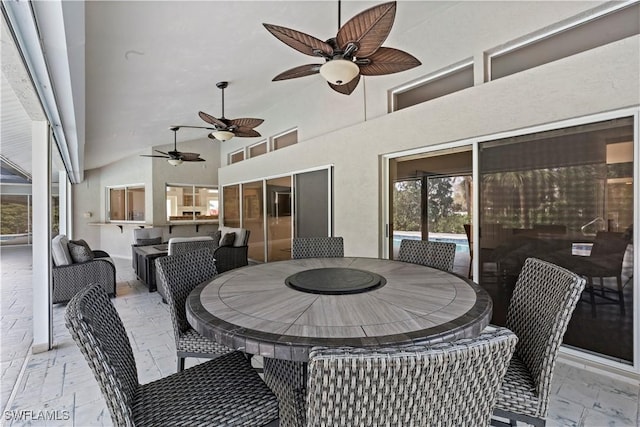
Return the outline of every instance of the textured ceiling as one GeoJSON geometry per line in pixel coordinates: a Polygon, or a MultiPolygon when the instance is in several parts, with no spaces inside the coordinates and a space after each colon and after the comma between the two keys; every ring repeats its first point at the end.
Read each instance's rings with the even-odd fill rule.
{"type": "MultiPolygon", "coordinates": [[[[308,57],[282,44],[264,29],[263,22],[291,27],[323,39],[334,37],[338,27],[338,1],[89,1],[84,4],[85,22],[72,29],[73,18],[64,22],[70,61],[77,61],[79,52],[84,55],[84,83],[80,93],[74,88],[74,98],[84,100],[84,134],[77,139],[84,142],[84,170],[100,167],[154,146],[168,144],[171,138],[167,129],[172,124],[207,125],[196,116],[200,109],[217,117],[221,115],[220,91],[214,84],[223,80],[231,82],[225,93],[225,112],[227,117],[259,117],[269,121],[269,114],[282,114],[283,108],[273,108],[293,98],[305,99],[308,88],[321,80],[320,75],[275,83],[270,80],[284,70],[306,63],[322,63],[321,59],[308,57]],[[72,34],[84,34],[84,40],[69,39],[72,34]]],[[[6,27],[3,22],[2,53],[2,153],[30,171],[30,119],[42,119],[43,115],[6,27]]],[[[439,10],[458,2],[401,2],[390,39],[412,31],[439,10]]],[[[342,1],[342,23],[363,10],[381,3],[368,1],[342,1]]],[[[198,139],[206,136],[206,131],[182,129],[181,140],[198,139]]],[[[325,101],[327,113],[336,114],[341,105],[325,101]]],[[[39,8],[40,25],[50,26],[43,8],[39,8]]],[[[59,66],[60,57],[52,49],[48,60],[59,66]]]]}
{"type": "Polygon", "coordinates": [[[1,154],[24,170],[27,174],[31,175],[31,120],[44,120],[44,116],[30,80],[25,70],[8,28],[3,17],[1,21],[0,39],[1,43],[1,63],[2,73],[0,90],[2,94],[0,108],[0,125],[1,154]]]}
{"type": "MultiPolygon", "coordinates": [[[[270,120],[274,104],[305,96],[308,87],[322,77],[316,76],[272,83],[271,79],[284,70],[307,63],[322,63],[320,59],[306,56],[286,46],[269,34],[261,24],[265,22],[294,28],[324,40],[335,36],[338,26],[338,1],[325,1],[135,2],[86,2],[86,124],[85,169],[98,167],[151,146],[171,142],[166,128],[172,124],[207,125],[196,116],[199,109],[219,118],[221,111],[220,92],[214,83],[225,80],[231,82],[225,93],[225,113],[228,118],[247,117],[265,118],[265,124],[256,130],[264,132],[270,120]]],[[[392,36],[397,37],[432,16],[434,10],[450,7],[455,2],[403,2],[399,4],[392,36]]],[[[381,2],[351,1],[342,3],[342,23],[363,10],[381,2]]],[[[182,130],[182,138],[196,139],[207,135],[205,131],[182,130]]],[[[326,102],[333,115],[340,105],[326,102]]],[[[390,36],[388,45],[401,48],[390,36]]]]}

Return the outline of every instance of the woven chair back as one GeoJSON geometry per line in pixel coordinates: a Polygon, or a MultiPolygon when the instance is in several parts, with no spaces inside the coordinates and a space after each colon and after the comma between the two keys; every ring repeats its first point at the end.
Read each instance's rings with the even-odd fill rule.
{"type": "Polygon", "coordinates": [[[448,242],[435,242],[422,240],[402,239],[400,245],[398,259],[399,261],[417,264],[435,268],[449,272],[453,271],[456,248],[456,244],[448,242]]]}
{"type": "Polygon", "coordinates": [[[340,348],[314,348],[310,355],[309,368],[307,426],[371,426],[394,425],[418,426],[437,425],[467,425],[472,426],[488,425],[499,388],[516,345],[517,337],[505,328],[499,328],[494,331],[483,333],[477,338],[427,346],[412,346],[374,349],[340,348]]]}
{"type": "Polygon", "coordinates": [[[133,426],[132,407],[136,392],[139,386],[135,360],[130,342],[121,319],[103,287],[98,284],[91,284],[78,292],[67,305],[65,316],[66,325],[75,341],[88,362],[100,387],[111,414],[113,423],[119,426],[133,426]]]}
{"type": "Polygon", "coordinates": [[[177,242],[169,242],[169,255],[178,255],[192,252],[202,248],[206,248],[213,255],[215,250],[218,246],[218,242],[212,239],[207,238],[207,240],[196,240],[177,242]]]}
{"type": "Polygon", "coordinates": [[[344,245],[342,237],[306,237],[302,238],[293,238],[292,255],[292,259],[317,258],[344,257],[344,245]]]}
{"type": "Polygon", "coordinates": [[[180,334],[188,330],[190,326],[187,320],[185,304],[189,294],[197,285],[210,280],[217,274],[215,261],[209,249],[205,248],[200,248],[191,252],[163,257],[156,259],[156,270],[159,284],[163,289],[170,310],[176,341],[180,334]]]}
{"type": "Polygon", "coordinates": [[[546,413],[552,375],[558,352],[571,317],[585,285],[585,279],[563,268],[548,262],[529,257],[525,262],[517,281],[508,309],[506,327],[513,331],[519,338],[516,353],[527,367],[533,378],[536,388],[536,392],[541,404],[541,413],[546,413]]]}

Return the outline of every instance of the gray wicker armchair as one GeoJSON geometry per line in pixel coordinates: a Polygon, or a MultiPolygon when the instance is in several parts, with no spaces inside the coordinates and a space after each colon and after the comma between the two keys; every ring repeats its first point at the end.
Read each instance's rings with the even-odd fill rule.
{"type": "Polygon", "coordinates": [[[453,270],[456,248],[456,243],[440,242],[435,242],[423,240],[402,239],[399,250],[398,261],[423,265],[450,272],[453,270]]]}
{"type": "Polygon", "coordinates": [[[219,227],[221,228],[211,235],[216,243],[213,254],[216,261],[216,265],[219,273],[223,273],[230,270],[248,265],[248,244],[250,236],[250,230],[242,228],[219,227]],[[221,246],[220,242],[226,233],[235,233],[235,238],[233,244],[228,246],[221,246]]]}
{"type": "Polygon", "coordinates": [[[116,297],[116,273],[115,266],[108,253],[100,250],[89,251],[93,259],[82,262],[74,262],[67,246],[69,241],[65,235],[57,235],[52,242],[52,278],[53,284],[52,303],[66,303],[80,290],[92,283],[99,283],[109,295],[116,297]]]}
{"type": "Polygon", "coordinates": [[[518,336],[519,341],[500,390],[493,415],[510,419],[511,425],[493,419],[492,424],[497,426],[515,425],[518,420],[537,426],[544,426],[548,407],[550,389],[553,372],[559,349],[572,314],[585,286],[585,279],[559,266],[532,257],[526,260],[515,287],[508,310],[506,326],[518,336]]]}
{"type": "Polygon", "coordinates": [[[299,237],[293,239],[292,250],[292,259],[317,258],[344,257],[344,246],[342,237],[299,237]]]}
{"type": "Polygon", "coordinates": [[[85,357],[98,382],[112,417],[113,424],[117,426],[239,425],[246,426],[277,425],[278,405],[275,397],[240,352],[232,352],[178,373],[143,385],[139,384],[135,361],[131,345],[123,324],[115,308],[100,285],[90,285],[81,290],[68,304],[65,319],[71,335],[85,357]]]}
{"type": "Polygon", "coordinates": [[[210,251],[204,247],[188,253],[163,257],[155,260],[158,282],[168,303],[173,326],[178,360],[177,365],[177,372],[184,370],[185,357],[214,358],[233,350],[227,347],[209,339],[201,335],[192,328],[187,321],[185,305],[189,294],[198,284],[210,280],[217,274],[215,264],[210,251]]]}
{"type": "Polygon", "coordinates": [[[479,337],[428,346],[412,346],[374,349],[336,348],[314,348],[310,355],[307,403],[307,426],[378,426],[395,425],[418,426],[479,426],[488,425],[496,396],[517,342],[516,335],[504,328],[482,333],[479,337]]]}

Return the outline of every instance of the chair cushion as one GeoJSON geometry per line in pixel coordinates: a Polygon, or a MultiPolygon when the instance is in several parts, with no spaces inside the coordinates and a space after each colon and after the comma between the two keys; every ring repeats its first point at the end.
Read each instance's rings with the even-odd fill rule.
{"type": "Polygon", "coordinates": [[[197,241],[202,241],[213,240],[213,238],[209,236],[196,236],[192,237],[178,237],[170,238],[168,244],[176,243],[190,242],[197,241]]]}
{"type": "Polygon", "coordinates": [[[68,239],[66,235],[60,234],[52,239],[52,255],[55,266],[61,266],[73,264],[73,260],[69,251],[68,246],[68,239]]]}
{"type": "Polygon", "coordinates": [[[229,232],[225,234],[224,234],[221,239],[219,245],[220,246],[233,246],[236,238],[236,233],[234,232],[229,232]]]}
{"type": "Polygon", "coordinates": [[[162,237],[157,237],[155,238],[139,238],[136,240],[136,244],[139,245],[150,245],[161,244],[162,242],[162,237]]]}
{"type": "Polygon", "coordinates": [[[226,233],[235,232],[235,240],[233,246],[237,247],[240,246],[246,246],[248,242],[248,238],[247,229],[242,228],[238,228],[224,227],[224,226],[219,228],[223,237],[226,233]]]}
{"type": "Polygon", "coordinates": [[[520,357],[514,354],[511,360],[506,374],[504,378],[496,400],[495,407],[506,411],[529,415],[536,417],[540,416],[539,412],[540,402],[536,392],[536,388],[531,374],[520,357]]]}
{"type": "Polygon", "coordinates": [[[140,386],[137,391],[132,407],[132,414],[136,425],[159,426],[175,425],[192,426],[242,426],[265,425],[278,418],[278,402],[275,396],[250,365],[241,352],[231,352],[208,362],[203,363],[183,371],[140,386]]]}
{"type": "Polygon", "coordinates": [[[73,241],[73,240],[68,242],[68,246],[69,252],[74,263],[78,263],[90,261],[94,259],[94,254],[87,243],[83,240],[73,241]]]}
{"type": "Polygon", "coordinates": [[[158,238],[162,239],[163,235],[163,228],[150,228],[138,228],[133,230],[133,244],[143,244],[139,242],[141,239],[145,239],[158,238]]]}

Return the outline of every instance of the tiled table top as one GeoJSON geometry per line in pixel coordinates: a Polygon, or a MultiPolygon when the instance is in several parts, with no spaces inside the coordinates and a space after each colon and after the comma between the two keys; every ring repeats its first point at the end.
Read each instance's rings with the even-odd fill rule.
{"type": "Polygon", "coordinates": [[[369,347],[407,344],[417,342],[436,342],[476,336],[490,322],[492,303],[489,294],[472,282],[459,276],[428,267],[394,261],[366,258],[323,258],[274,262],[230,271],[196,288],[187,301],[187,316],[191,324],[198,332],[228,346],[254,354],[286,360],[307,361],[309,349],[316,345],[369,347]],[[351,268],[375,273],[387,280],[383,286],[362,293],[345,295],[324,295],[302,292],[287,286],[284,279],[296,273],[318,268],[351,268]]]}

